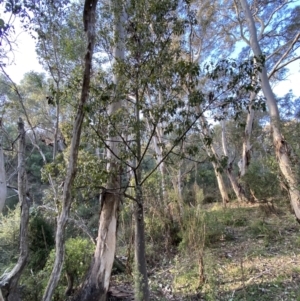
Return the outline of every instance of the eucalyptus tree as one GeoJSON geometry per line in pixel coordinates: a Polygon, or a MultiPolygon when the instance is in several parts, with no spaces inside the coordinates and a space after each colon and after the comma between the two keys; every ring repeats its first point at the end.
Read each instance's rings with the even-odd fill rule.
{"type": "Polygon", "coordinates": [[[192,84],[190,75],[198,73],[198,67],[182,59],[182,49],[179,43],[175,44],[173,38],[178,41],[184,32],[186,20],[178,14],[179,7],[177,1],[154,1],[132,1],[128,3],[120,2],[113,12],[115,25],[115,45],[114,60],[112,72],[114,76],[104,81],[98,100],[89,110],[92,121],[90,125],[96,130],[101,141],[108,150],[108,183],[101,195],[101,211],[97,245],[92,265],[85,281],[75,300],[105,300],[107,291],[115,247],[116,223],[117,208],[122,194],[134,202],[135,238],[135,290],[136,300],[149,300],[149,296],[145,255],[144,208],[143,185],[186,135],[198,119],[198,115],[189,116],[185,110],[187,99],[184,88],[192,84]],[[165,136],[172,133],[172,137],[162,145],[161,159],[154,168],[147,172],[143,168],[149,147],[155,136],[158,126],[165,136]],[[129,181],[120,181],[129,178],[123,175],[128,170],[133,178],[129,181]]]}
{"type": "Polygon", "coordinates": [[[72,186],[75,178],[78,155],[78,151],[81,135],[81,131],[85,112],[84,107],[88,101],[90,88],[90,83],[92,67],[92,63],[95,41],[95,32],[96,14],[97,0],[91,1],[86,0],[84,4],[83,15],[83,28],[87,37],[85,58],[84,59],[84,68],[81,95],[78,104],[77,111],[73,126],[73,130],[67,171],[63,189],[62,206],[61,211],[57,219],[56,240],[56,256],[52,272],[42,300],[47,301],[51,300],[61,274],[63,258],[64,258],[64,236],[65,228],[72,203],[72,186]]]}
{"type": "MultiPolygon", "coordinates": [[[[295,53],[299,46],[299,33],[296,28],[290,24],[297,22],[296,17],[299,14],[297,8],[289,9],[288,5],[294,1],[286,1],[278,3],[277,1],[270,1],[266,7],[263,1],[256,1],[251,4],[251,8],[255,15],[255,21],[260,30],[259,39],[264,51],[267,55],[266,62],[269,72],[268,76],[278,80],[284,73],[284,67],[300,57],[295,53]]],[[[243,19],[242,14],[237,5],[238,1],[232,1],[220,2],[216,1],[207,5],[205,1],[196,1],[191,3],[198,9],[198,14],[201,16],[203,10],[212,9],[212,7],[220,5],[218,14],[222,16],[217,23],[219,27],[217,31],[219,35],[212,37],[220,42],[228,41],[222,47],[226,49],[225,45],[229,45],[229,49],[233,49],[234,45],[240,46],[245,41],[249,46],[249,42],[244,32],[245,20],[243,19]],[[237,15],[235,19],[234,14],[231,7],[235,7],[237,15]]],[[[245,133],[241,156],[241,160],[239,161],[240,175],[246,174],[245,173],[250,161],[251,144],[250,143],[251,133],[255,109],[258,109],[257,105],[257,101],[260,97],[257,93],[257,74],[253,74],[253,89],[249,85],[249,100],[247,106],[248,115],[245,124],[245,133]]],[[[201,40],[197,32],[197,26],[205,34],[205,29],[210,27],[209,22],[203,22],[198,18],[199,25],[194,26],[194,31],[191,30],[191,44],[194,49],[201,40]],[[206,25],[205,28],[202,24],[206,25]]],[[[249,47],[242,52],[239,60],[245,61],[249,59],[249,47]]],[[[233,187],[236,187],[235,183],[236,179],[232,178],[233,187]]],[[[198,54],[193,56],[198,59],[199,52],[193,51],[198,54]]],[[[259,65],[261,63],[258,59],[255,64],[259,65]]],[[[209,21],[205,17],[203,21],[209,21]]],[[[203,16],[207,16],[206,12],[203,16]]],[[[200,42],[200,50],[202,44],[200,42]]],[[[229,163],[228,167],[232,166],[229,163]]],[[[227,171],[231,170],[227,168],[227,171]]]]}
{"type": "Polygon", "coordinates": [[[23,119],[19,118],[18,123],[19,140],[18,145],[18,193],[21,212],[20,231],[19,245],[20,251],[19,257],[17,262],[13,269],[9,272],[2,275],[0,279],[0,289],[2,292],[2,296],[5,301],[20,301],[20,291],[18,285],[20,277],[26,265],[29,251],[28,240],[28,234],[29,212],[31,200],[27,184],[27,177],[25,167],[25,131],[23,119]]]}
{"type": "Polygon", "coordinates": [[[81,20],[77,12],[81,9],[79,3],[72,3],[68,0],[63,1],[53,1],[49,2],[39,1],[35,1],[32,8],[33,16],[31,24],[37,35],[37,39],[36,50],[41,63],[50,74],[52,81],[50,81],[49,94],[47,98],[49,104],[56,108],[55,119],[53,123],[53,161],[59,149],[59,141],[62,141],[60,126],[60,121],[63,117],[62,114],[62,105],[66,106],[66,86],[70,84],[75,74],[79,72],[84,66],[83,54],[85,50],[84,39],[84,35],[79,25],[81,20]],[[70,35],[73,37],[70,41],[70,35]]]}
{"type": "MultiPolygon", "coordinates": [[[[271,87],[267,71],[267,66],[262,65],[259,75],[261,82],[262,90],[266,99],[266,102],[270,116],[270,122],[272,131],[274,147],[278,164],[287,184],[289,194],[291,201],[297,220],[300,220],[300,198],[299,183],[296,173],[293,169],[290,160],[287,141],[283,138],[280,123],[280,116],[276,100],[271,87]]],[[[257,60],[262,59],[263,55],[262,49],[263,43],[261,40],[268,23],[262,22],[256,11],[252,12],[249,3],[245,0],[241,0],[237,3],[236,8],[240,17],[240,11],[243,11],[244,17],[245,27],[249,35],[248,40],[245,36],[245,32],[242,28],[241,33],[244,39],[248,41],[253,53],[257,60]],[[258,20],[259,26],[255,25],[255,20],[258,20]]],[[[298,47],[300,34],[299,32],[283,45],[278,45],[277,49],[286,48],[286,51],[280,55],[280,59],[271,71],[271,73],[279,70],[286,65],[289,61],[298,59],[294,57],[290,58],[286,54],[294,47],[298,47]]],[[[274,14],[279,10],[280,6],[284,6],[285,2],[272,10],[269,19],[270,21],[274,14]]],[[[273,56],[279,52],[279,50],[269,54],[273,56]]],[[[272,28],[270,34],[276,30],[276,28],[272,28]]]]}
{"type": "MultiPolygon", "coordinates": [[[[221,2],[217,1],[212,1],[199,0],[190,2],[189,11],[190,20],[189,25],[189,38],[187,42],[190,54],[187,60],[191,60],[203,66],[203,69],[207,67],[209,60],[215,60],[216,71],[220,70],[221,63],[225,69],[226,60],[221,60],[229,57],[234,50],[236,42],[236,33],[238,30],[232,22],[224,17],[226,13],[221,2]],[[214,43],[217,39],[218,43],[214,43]]],[[[215,109],[208,114],[204,114],[201,118],[200,129],[200,133],[206,144],[205,148],[207,151],[212,163],[223,202],[225,205],[229,200],[227,188],[222,175],[224,171],[228,175],[238,199],[245,199],[240,189],[234,176],[231,172],[232,163],[225,166],[226,155],[215,148],[214,137],[208,121],[216,117],[213,122],[217,122],[226,117],[227,107],[232,103],[237,102],[237,94],[232,87],[228,89],[233,80],[234,76],[240,77],[240,83],[236,80],[236,85],[241,85],[243,80],[241,75],[243,67],[242,63],[233,63],[240,66],[240,75],[237,75],[237,70],[233,70],[233,66],[228,60],[228,73],[224,72],[215,73],[212,78],[209,74],[202,73],[198,81],[198,86],[192,94],[197,94],[197,90],[202,90],[202,94],[213,102],[219,102],[219,110],[215,104],[215,109]]],[[[194,103],[194,108],[198,113],[205,109],[201,103],[194,103]]]]}
{"type": "MultiPolygon", "coordinates": [[[[267,69],[268,77],[273,82],[278,82],[286,72],[286,66],[299,59],[298,51],[300,34],[295,25],[299,22],[299,7],[290,8],[296,1],[269,1],[267,5],[262,1],[251,2],[251,10],[253,13],[253,18],[258,31],[257,38],[261,48],[265,56],[265,65],[267,69]]],[[[252,91],[250,97],[249,112],[245,128],[245,133],[242,156],[240,163],[240,174],[244,175],[249,165],[251,147],[250,142],[251,130],[253,121],[254,111],[251,104],[253,98],[257,97],[252,91]]],[[[236,23],[239,28],[239,32],[238,36],[246,43],[247,47],[243,54],[249,55],[249,51],[250,41],[247,32],[246,18],[242,17],[239,2],[235,0],[234,5],[236,16],[236,23]]]]}

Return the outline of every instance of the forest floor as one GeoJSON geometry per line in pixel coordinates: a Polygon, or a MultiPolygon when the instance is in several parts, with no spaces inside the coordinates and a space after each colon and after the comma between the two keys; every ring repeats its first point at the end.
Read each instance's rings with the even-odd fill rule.
{"type": "MultiPolygon", "coordinates": [[[[212,301],[216,300],[233,301],[243,300],[252,301],[275,301],[284,300],[289,301],[300,300],[300,226],[295,219],[287,205],[280,204],[275,207],[271,204],[261,205],[241,205],[234,203],[225,208],[217,204],[205,205],[200,209],[205,211],[206,216],[205,235],[206,243],[201,253],[202,247],[190,246],[180,249],[180,245],[169,253],[158,253],[155,258],[156,261],[149,264],[149,281],[151,292],[151,300],[167,301],[171,300],[186,301],[199,300],[212,301]],[[199,264],[203,261],[204,281],[199,281],[199,264]]],[[[117,300],[132,300],[131,296],[125,299],[126,294],[132,294],[132,277],[125,275],[113,277],[111,290],[122,294],[119,283],[123,285],[124,297],[117,300]]]]}

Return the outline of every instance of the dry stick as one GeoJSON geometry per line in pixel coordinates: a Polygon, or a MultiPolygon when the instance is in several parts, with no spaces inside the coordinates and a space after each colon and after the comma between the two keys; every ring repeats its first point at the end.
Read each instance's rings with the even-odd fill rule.
{"type": "Polygon", "coordinates": [[[203,223],[202,237],[202,241],[199,252],[199,262],[198,260],[199,266],[199,286],[203,284],[205,280],[205,275],[204,262],[203,258],[204,256],[205,238],[206,229],[205,227],[205,223],[203,223]]]}

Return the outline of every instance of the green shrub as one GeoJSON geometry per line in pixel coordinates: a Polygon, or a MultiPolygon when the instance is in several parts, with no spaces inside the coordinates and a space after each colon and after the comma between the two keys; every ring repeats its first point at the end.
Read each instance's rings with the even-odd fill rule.
{"type": "Polygon", "coordinates": [[[262,237],[266,240],[272,240],[278,237],[279,237],[278,232],[274,226],[262,220],[256,220],[252,222],[249,227],[249,231],[253,236],[257,237],[261,236],[262,237]]]}
{"type": "Polygon", "coordinates": [[[263,162],[259,161],[255,161],[251,162],[246,174],[242,179],[252,190],[254,194],[258,199],[262,199],[272,197],[275,195],[279,195],[281,194],[278,176],[278,170],[275,158],[266,158],[263,162]]]}
{"type": "MultiPolygon", "coordinates": [[[[54,296],[52,300],[61,301],[66,300],[65,295],[68,284],[66,275],[72,277],[74,281],[74,290],[79,285],[87,270],[91,261],[92,255],[94,251],[94,244],[89,240],[80,237],[76,238],[71,238],[66,241],[65,250],[65,260],[63,265],[62,274],[54,296]]],[[[37,301],[42,299],[42,294],[46,286],[50,276],[55,258],[55,251],[53,248],[49,255],[46,263],[43,269],[35,273],[31,270],[27,270],[22,276],[21,280],[22,290],[22,300],[27,301],[37,301]]]]}
{"type": "Polygon", "coordinates": [[[17,261],[19,253],[19,239],[20,217],[20,210],[19,206],[14,210],[9,210],[6,216],[1,215],[0,218],[0,274],[2,274],[6,269],[10,269],[17,261]]]}
{"type": "Polygon", "coordinates": [[[218,201],[217,200],[213,195],[208,195],[210,194],[206,195],[205,195],[203,199],[202,204],[210,204],[218,201]]]}
{"type": "Polygon", "coordinates": [[[30,219],[29,226],[29,244],[31,253],[30,254],[29,267],[35,272],[42,269],[46,263],[49,254],[55,243],[54,239],[54,235],[53,226],[48,223],[41,215],[37,214],[30,219]]]}

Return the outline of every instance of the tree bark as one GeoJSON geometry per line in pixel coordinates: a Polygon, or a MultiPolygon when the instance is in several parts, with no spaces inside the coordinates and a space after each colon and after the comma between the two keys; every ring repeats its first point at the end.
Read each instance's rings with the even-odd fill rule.
{"type": "MultiPolygon", "coordinates": [[[[4,155],[2,147],[2,134],[0,137],[0,213],[1,213],[5,204],[6,197],[7,193],[6,178],[5,168],[4,155]]],[[[2,127],[2,121],[0,118],[0,131],[2,127]]]]}
{"type": "MultiPolygon", "coordinates": [[[[101,207],[98,232],[97,243],[92,263],[89,271],[79,291],[73,300],[76,301],[106,301],[109,286],[111,273],[115,255],[118,212],[121,196],[121,162],[116,162],[118,161],[120,137],[108,137],[107,150],[107,157],[108,163],[106,168],[109,176],[105,190],[101,193],[100,200],[101,207]]],[[[114,19],[115,17],[114,32],[116,45],[114,51],[114,60],[113,64],[116,64],[118,60],[124,60],[124,30],[125,14],[122,6],[118,0],[114,5],[114,19]]],[[[118,74],[114,74],[113,79],[115,86],[115,99],[108,107],[108,115],[111,117],[122,108],[122,103],[120,85],[120,78],[118,74]]]]}
{"type": "Polygon", "coordinates": [[[135,93],[136,95],[136,102],[135,106],[136,122],[137,124],[135,137],[136,139],[136,164],[134,172],[135,182],[135,194],[136,202],[134,208],[135,236],[135,301],[148,301],[150,296],[149,295],[148,279],[147,272],[147,268],[145,254],[145,244],[144,209],[144,202],[141,184],[142,180],[142,168],[141,164],[142,156],[142,141],[141,130],[140,111],[139,86],[138,88],[138,82],[135,84],[137,85],[135,93]]]}
{"type": "Polygon", "coordinates": [[[143,202],[142,187],[138,185],[136,188],[136,203],[134,207],[135,232],[135,269],[136,267],[134,278],[135,276],[135,301],[149,301],[149,292],[147,270],[145,254],[145,236],[144,215],[143,202]]]}
{"type": "Polygon", "coordinates": [[[224,154],[227,158],[227,160],[226,173],[230,181],[232,187],[236,196],[238,201],[241,202],[248,202],[248,200],[246,196],[245,195],[243,188],[239,184],[237,180],[232,171],[233,171],[233,160],[230,158],[227,146],[226,136],[225,129],[225,121],[223,120],[221,121],[222,131],[222,145],[224,154]]]}
{"type": "Polygon", "coordinates": [[[79,145],[81,136],[81,130],[84,117],[84,106],[88,100],[89,94],[90,80],[95,39],[95,30],[96,8],[98,0],[86,0],[84,10],[84,29],[87,34],[87,49],[85,57],[85,63],[81,96],[76,115],[73,127],[73,129],[67,173],[64,183],[62,203],[62,209],[57,219],[56,242],[56,256],[52,272],[46,289],[43,297],[43,301],[51,301],[55,289],[60,278],[63,264],[64,255],[65,227],[68,219],[72,201],[72,196],[71,192],[76,172],[79,145]]]}
{"type": "Polygon", "coordinates": [[[27,188],[27,180],[25,168],[25,132],[23,119],[19,118],[18,125],[19,138],[18,149],[18,190],[19,200],[21,211],[20,234],[20,253],[18,261],[12,270],[8,273],[3,275],[0,280],[0,287],[5,301],[17,301],[21,300],[19,292],[18,283],[21,275],[26,265],[28,256],[28,231],[29,215],[30,201],[29,194],[27,188]]]}
{"type": "MultiPolygon", "coordinates": [[[[299,180],[297,177],[296,173],[293,169],[289,156],[289,146],[281,133],[280,124],[280,117],[278,107],[269,80],[265,66],[263,65],[259,74],[261,82],[262,90],[264,94],[269,113],[275,151],[278,164],[281,171],[286,181],[291,202],[296,217],[299,223],[300,221],[300,201],[299,180]]],[[[247,1],[245,0],[240,0],[240,3],[244,12],[246,21],[250,36],[250,46],[256,58],[259,59],[262,57],[262,52],[257,37],[257,32],[252,14],[247,1]]]]}
{"type": "Polygon", "coordinates": [[[247,113],[246,125],[244,133],[243,143],[242,150],[242,156],[240,161],[238,165],[239,167],[240,177],[244,176],[250,164],[251,154],[250,154],[252,145],[251,147],[250,140],[252,131],[254,116],[254,111],[252,107],[254,98],[255,98],[256,94],[255,92],[251,92],[250,97],[250,102],[248,114],[247,113]]]}
{"type": "MultiPolygon", "coordinates": [[[[217,181],[223,204],[225,207],[229,200],[228,191],[223,178],[221,171],[221,167],[218,160],[218,155],[212,142],[208,145],[205,145],[205,148],[209,156],[209,157],[213,157],[211,163],[212,163],[215,174],[217,181]]],[[[206,136],[211,138],[211,134],[207,124],[207,122],[205,117],[202,113],[201,120],[201,124],[203,132],[202,136],[206,136]]],[[[200,108],[198,108],[198,115],[200,112],[200,108]]]]}
{"type": "Polygon", "coordinates": [[[229,198],[227,188],[224,181],[222,174],[220,170],[219,164],[213,161],[212,162],[212,163],[215,174],[217,180],[218,186],[221,196],[223,205],[226,206],[226,205],[229,201],[229,198]]]}

